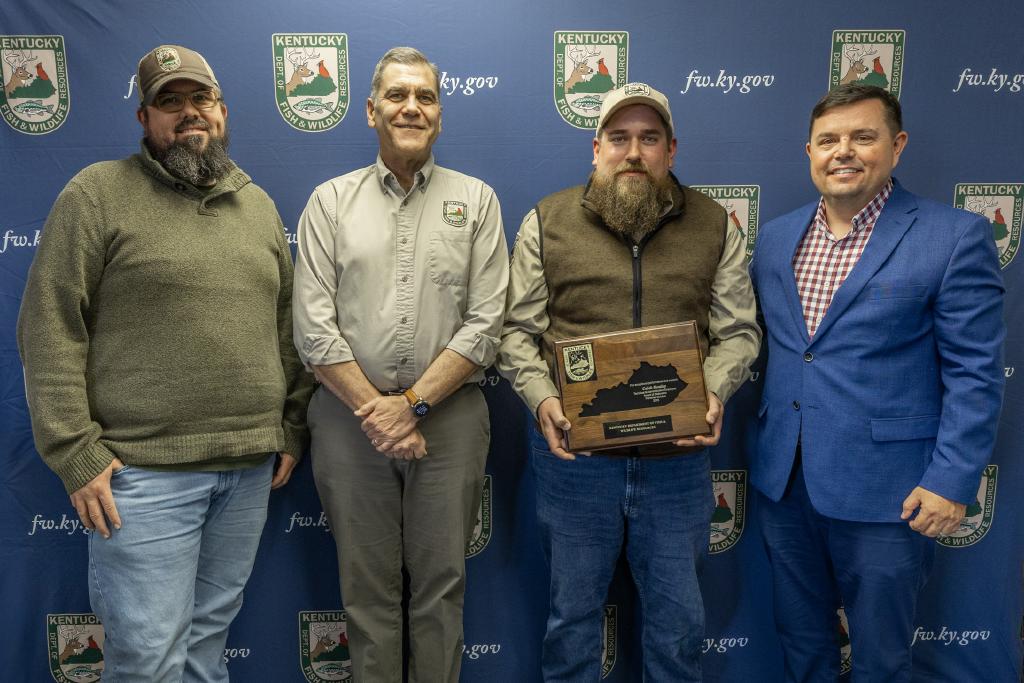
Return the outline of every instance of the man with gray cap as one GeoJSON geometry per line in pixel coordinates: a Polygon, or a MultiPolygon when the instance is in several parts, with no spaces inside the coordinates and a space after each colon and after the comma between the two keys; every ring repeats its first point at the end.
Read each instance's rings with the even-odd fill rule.
{"type": "Polygon", "coordinates": [[[291,343],[291,256],[275,205],[227,156],[226,108],[218,82],[202,55],[181,46],[162,45],[144,56],[137,66],[141,100],[137,117],[145,132],[139,153],[125,159],[92,164],[69,181],[51,210],[27,282],[17,329],[36,446],[46,463],[61,478],[89,535],[89,584],[91,605],[105,627],[105,681],[228,681],[223,652],[229,625],[240,607],[266,516],[269,490],[285,484],[309,440],[303,417],[311,388],[291,343]]]}
{"type": "Polygon", "coordinates": [[[644,681],[701,681],[700,658],[705,616],[696,574],[707,550],[713,501],[708,450],[720,440],[724,404],[745,379],[761,341],[740,235],[728,227],[725,211],[714,201],[680,184],[671,171],[677,144],[666,96],[644,83],[631,83],[609,93],[604,99],[593,144],[593,171],[586,186],[578,186],[544,197],[524,218],[512,255],[506,314],[497,366],[537,419],[531,445],[541,539],[551,569],[550,610],[541,658],[544,681],[599,681],[602,623],[608,588],[623,545],[640,600],[644,681]],[[687,320],[696,320],[711,404],[706,419],[713,433],[669,444],[574,455],[565,449],[564,432],[570,429],[554,383],[553,346],[556,340],[687,320]]]}

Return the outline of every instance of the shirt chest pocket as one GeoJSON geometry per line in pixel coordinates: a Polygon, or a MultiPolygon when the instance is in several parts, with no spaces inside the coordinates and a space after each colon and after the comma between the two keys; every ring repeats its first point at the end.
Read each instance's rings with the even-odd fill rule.
{"type": "Polygon", "coordinates": [[[428,252],[428,268],[431,280],[437,285],[446,286],[467,286],[472,244],[468,232],[445,232],[435,232],[431,235],[428,252]]]}

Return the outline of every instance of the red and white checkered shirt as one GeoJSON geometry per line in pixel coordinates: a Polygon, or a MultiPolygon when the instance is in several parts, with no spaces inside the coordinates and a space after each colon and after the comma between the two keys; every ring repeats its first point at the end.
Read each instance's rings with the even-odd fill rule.
{"type": "Polygon", "coordinates": [[[841,239],[836,239],[829,230],[823,198],[819,203],[817,213],[797,249],[792,263],[798,292],[809,337],[813,337],[836,293],[860,258],[873,230],[874,225],[891,193],[893,186],[891,178],[878,194],[860,211],[853,217],[850,232],[841,239]]]}

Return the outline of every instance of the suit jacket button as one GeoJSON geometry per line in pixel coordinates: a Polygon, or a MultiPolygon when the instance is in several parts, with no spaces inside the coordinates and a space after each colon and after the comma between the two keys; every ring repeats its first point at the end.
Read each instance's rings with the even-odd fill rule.
{"type": "Polygon", "coordinates": [[[808,363],[812,361],[814,356],[812,352],[807,351],[803,356],[803,360],[808,363]]]}
{"type": "Polygon", "coordinates": [[[794,400],[792,404],[794,410],[800,410],[800,402],[795,400],[794,400]]]}

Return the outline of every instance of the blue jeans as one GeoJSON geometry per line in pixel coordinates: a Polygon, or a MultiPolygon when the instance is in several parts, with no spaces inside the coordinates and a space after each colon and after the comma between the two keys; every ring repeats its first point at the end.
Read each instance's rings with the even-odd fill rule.
{"type": "Polygon", "coordinates": [[[697,575],[708,550],[711,517],[714,507],[708,451],[663,458],[634,458],[611,456],[578,456],[575,461],[562,461],[550,453],[542,436],[532,433],[532,465],[535,478],[540,535],[551,570],[550,608],[542,655],[542,669],[545,682],[598,682],[601,676],[602,617],[611,578],[623,546],[635,582],[641,606],[641,637],[644,679],[651,683],[701,681],[700,655],[704,631],[704,610],[697,575]]]}
{"type": "Polygon", "coordinates": [[[103,682],[107,683],[226,682],[229,674],[222,658],[229,625],[242,604],[242,591],[251,571],[265,520],[274,456],[256,468],[219,472],[164,472],[128,466],[114,473],[110,485],[123,524],[108,540],[95,533],[89,535],[89,585],[91,605],[105,629],[103,682]]]}

